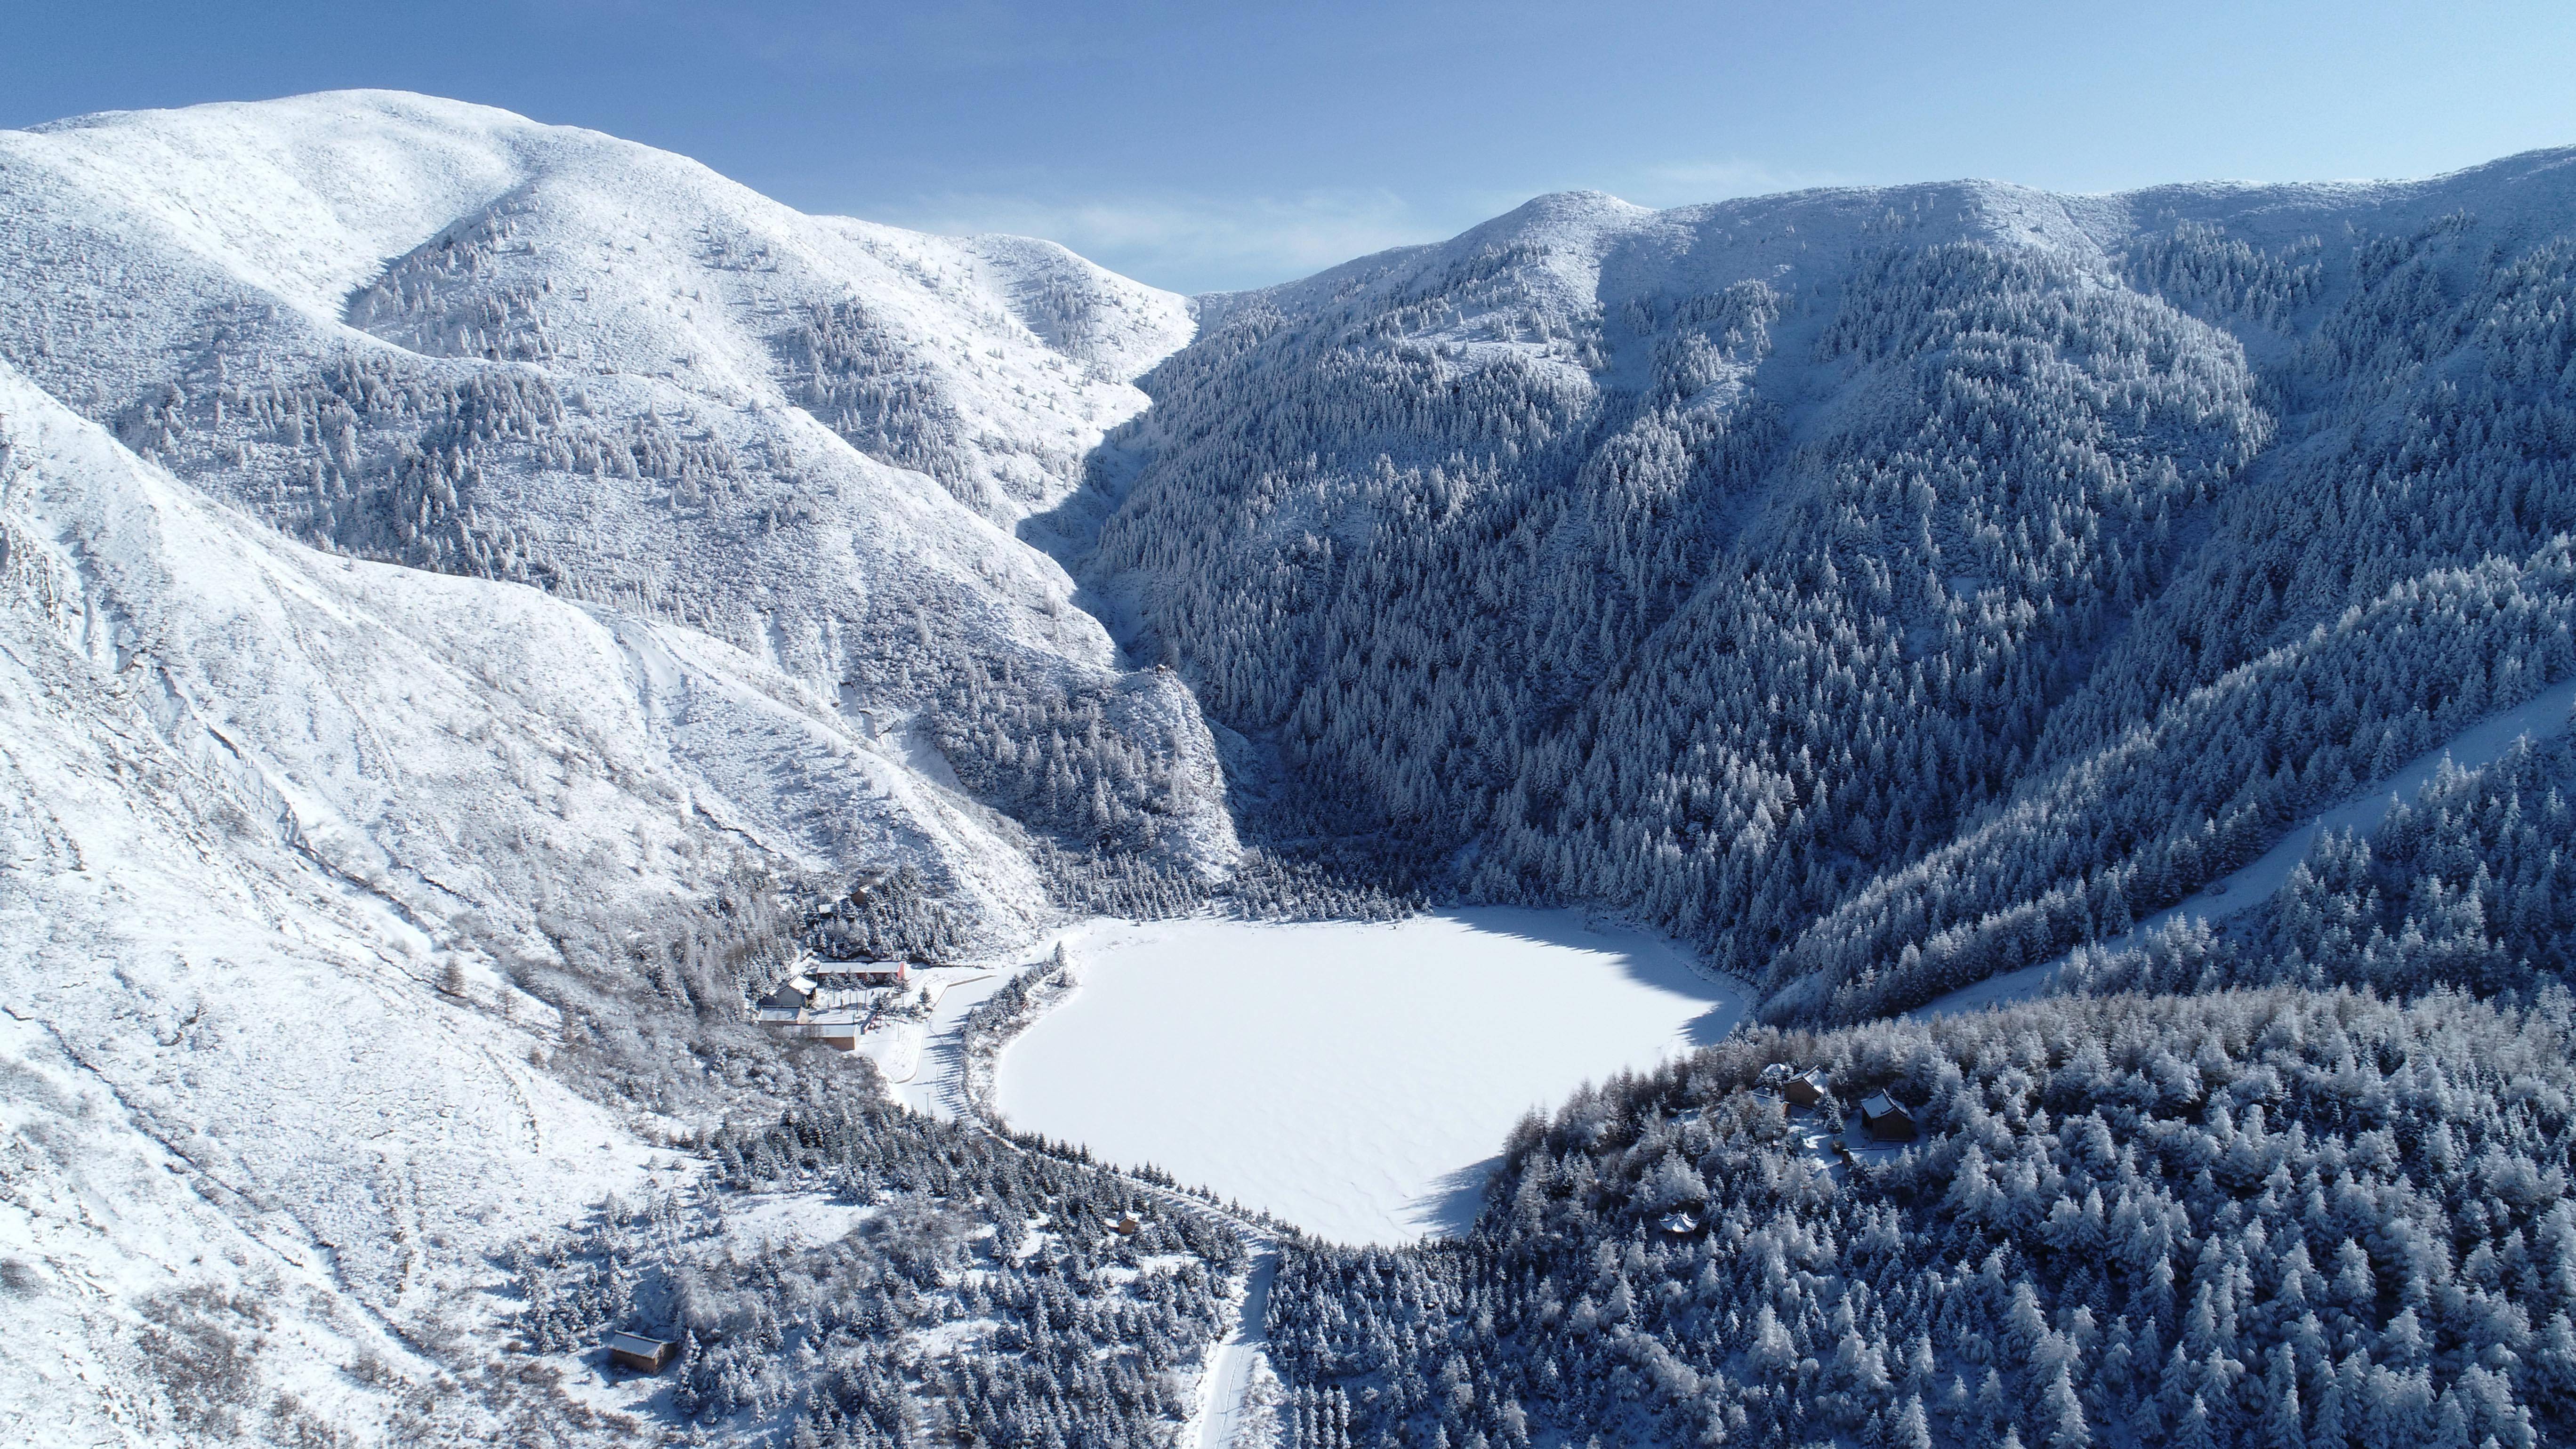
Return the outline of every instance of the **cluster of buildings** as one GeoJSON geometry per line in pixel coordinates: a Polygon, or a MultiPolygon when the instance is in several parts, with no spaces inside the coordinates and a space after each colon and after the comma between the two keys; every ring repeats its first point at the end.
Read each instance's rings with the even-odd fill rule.
{"type": "MultiPolygon", "coordinates": [[[[1817,1111],[1832,1093],[1831,1077],[1821,1069],[1811,1068],[1802,1072],[1790,1063],[1772,1063],[1758,1078],[1755,1091],[1785,1103],[1792,1111],[1817,1111]]],[[[1916,1141],[1921,1131],[1912,1113],[1884,1089],[1862,1100],[1855,1115],[1860,1129],[1874,1145],[1916,1141]]],[[[1665,1237],[1679,1239],[1695,1235],[1701,1226],[1697,1215],[1684,1209],[1663,1215],[1658,1225],[1665,1237]]],[[[1847,1123],[1837,1123],[1831,1137],[1810,1136],[1805,1140],[1811,1150],[1829,1143],[1833,1156],[1848,1166],[1855,1159],[1843,1136],[1847,1123]]]]}
{"type": "Polygon", "coordinates": [[[909,964],[899,960],[810,961],[758,1003],[754,1019],[763,1029],[782,1039],[814,1039],[844,1051],[855,1051],[860,1037],[890,996],[909,987],[909,964]]]}
{"type": "MultiPolygon", "coordinates": [[[[1800,1074],[1790,1063],[1774,1063],[1765,1069],[1756,1088],[1784,1100],[1792,1107],[1815,1109],[1831,1091],[1831,1079],[1820,1069],[1810,1069],[1800,1074]]],[[[1859,1106],[1858,1117],[1862,1129],[1872,1141],[1885,1143],[1914,1141],[1919,1135],[1919,1126],[1910,1111],[1883,1090],[1865,1099],[1859,1106]]]]}

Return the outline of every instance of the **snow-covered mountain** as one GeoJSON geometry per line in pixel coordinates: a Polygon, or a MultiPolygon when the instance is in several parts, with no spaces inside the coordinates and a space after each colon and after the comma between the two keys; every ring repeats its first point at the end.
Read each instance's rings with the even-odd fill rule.
{"type": "MultiPolygon", "coordinates": [[[[600,1108],[539,1066],[591,1029],[523,988],[530,961],[600,965],[651,923],[667,991],[705,994],[673,931],[753,874],[909,866],[985,950],[1022,940],[1053,911],[1020,822],[1112,836],[1186,869],[1223,869],[1234,854],[1210,737],[1170,676],[1126,671],[1060,568],[1013,530],[1064,497],[1101,431],[1144,406],[1128,379],[1189,335],[1185,306],[1037,241],[933,238],[790,212],[673,155],[467,105],[369,93],[95,118],[0,136],[0,560],[7,582],[0,844],[0,998],[10,1010],[12,1208],[0,1221],[23,1331],[0,1394],[12,1422],[141,1437],[172,1426],[136,1351],[231,1314],[172,1295],[250,1293],[269,1315],[239,1378],[294,1394],[327,1424],[383,1422],[491,1251],[647,1182],[654,1148],[690,1122],[600,1108]],[[376,1385],[331,1370],[363,1354],[397,1365],[376,1385]]],[[[481,1438],[482,1409],[448,1405],[442,1431],[481,1438]]]]}
{"type": "MultiPolygon", "coordinates": [[[[1194,864],[1223,865],[1232,849],[1208,742],[1185,698],[1154,674],[1126,675],[1060,569],[1011,530],[1070,490],[1098,433],[1144,406],[1128,378],[1189,335],[1182,301],[1115,278],[1043,242],[943,239],[793,213],[674,155],[489,110],[408,96],[359,93],[84,120],[0,138],[0,269],[40,281],[0,296],[0,355],[146,458],[289,535],[348,552],[476,577],[524,581],[728,641],[802,683],[895,760],[947,758],[1022,815],[1153,840],[1194,864]],[[1073,774],[1008,750],[1082,731],[1073,774]],[[1101,732],[1127,739],[1152,778],[1102,774],[1101,732]]],[[[883,836],[798,804],[796,828],[760,842],[821,864],[884,850],[883,836]]],[[[1021,893],[999,919],[1024,923],[1033,900],[1021,893]]]]}
{"type": "Polygon", "coordinates": [[[1111,440],[1129,461],[1090,568],[1225,725],[1274,746],[1310,818],[1493,898],[1614,902],[1672,928],[1771,990],[1773,1017],[1863,1020],[2063,950],[2258,856],[2291,822],[2570,670],[2562,534],[2576,525],[2567,433],[2576,152],[2553,150],[2417,184],[2181,187],[2067,198],[1987,182],[1818,192],[1651,212],[1593,193],[1544,197],[1449,242],[1372,256],[1286,287],[1201,301],[1202,336],[1144,379],[1156,405],[1111,440]]]}
{"type": "Polygon", "coordinates": [[[2562,726],[2576,648],[2576,149],[2407,184],[2183,187],[2067,198],[1985,183],[1819,192],[1649,213],[1602,196],[1548,196],[1450,242],[1363,259],[1300,284],[1200,302],[1202,336],[1142,380],[1155,406],[1112,438],[1119,492],[1088,569],[1226,725],[1274,751],[1298,820],[1486,898],[1613,903],[1672,928],[1760,987],[1765,1025],[1577,1094],[1513,1132],[1472,1231],[1403,1252],[1312,1246],[1287,1253],[1268,1302],[1284,1444],[2363,1445],[2569,1442],[2576,1381],[2569,972],[2576,969],[2576,761],[2562,726]],[[2463,771],[2419,761],[2544,709],[2530,740],[2463,771]],[[1906,1010],[2021,969],[1999,1012],[1906,1018],[1906,1010]],[[2389,783],[2431,773],[2430,788],[2387,810],[2389,783]]]}
{"type": "Polygon", "coordinates": [[[2333,836],[2228,938],[2177,927],[2137,951],[2098,950],[2470,726],[2576,676],[2576,151],[2541,152],[2427,182],[2054,196],[1986,182],[1810,193],[1656,212],[1580,193],[1276,289],[1184,301],[1026,239],[933,237],[789,211],[674,155],[469,105],[351,92],[0,132],[0,775],[0,1303],[0,1426],[39,1442],[619,1440],[642,1431],[548,1376],[547,1359],[652,1306],[691,1355],[656,1410],[774,1442],[918,1443],[918,1433],[1142,1444],[1167,1438],[1245,1262],[1234,1220],[1204,1204],[1118,1229],[1166,1186],[881,1105],[866,1067],[752,1031],[742,997],[786,972],[782,885],[885,869],[961,950],[1015,951],[1071,906],[1387,911],[1401,892],[1609,907],[1665,927],[1760,986],[1771,1022],[1839,1034],[1751,1033],[1521,1130],[1476,1243],[1362,1260],[1299,1247],[1272,1302],[1296,1443],[1499,1441],[1615,1417],[1646,1438],[1841,1432],[1914,1444],[2094,1419],[2296,1437],[2327,1390],[2390,1404],[2383,1437],[2546,1438],[2553,1375],[2576,1375],[2563,1049],[2576,755],[2510,752],[2361,839],[2333,836]],[[1796,1052],[1922,1102],[1936,1157],[1819,1198],[1741,1087],[1796,1052]],[[2066,956],[2068,993],[2163,992],[1943,1029],[1889,1019],[1957,988],[2066,956]],[[2340,1260],[2326,1318],[2255,1309],[2253,1282],[2327,1301],[2301,1233],[2340,1260]],[[2164,1236],[2136,1282],[2097,1272],[2106,1221],[2164,1236]],[[1672,1242],[1666,1214],[1725,1203],[1734,1255],[1672,1242]],[[2152,1392],[2122,1354],[2193,1344],[2152,1392]],[[923,1367],[924,1343],[972,1360],[973,1386],[923,1367]]]}

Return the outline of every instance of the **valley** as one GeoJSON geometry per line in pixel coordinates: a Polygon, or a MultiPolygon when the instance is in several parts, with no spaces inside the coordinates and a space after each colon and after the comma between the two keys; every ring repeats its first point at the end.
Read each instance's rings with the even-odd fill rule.
{"type": "Polygon", "coordinates": [[[1576,191],[1268,289],[1181,298],[1028,238],[941,236],[796,211],[670,152],[430,96],[361,91],[80,118],[0,135],[0,1281],[29,1353],[0,1356],[0,1438],[113,1444],[1022,1445],[1509,1449],[1585,1444],[2543,1446],[2576,1435],[2576,740],[2576,149],[2533,152],[2417,182],[2179,185],[2080,197],[1985,181],[1815,190],[1659,210],[1576,191]],[[1864,1105],[1915,1134],[1835,1154],[1829,1125],[1864,1105]],[[608,1334],[668,1345],[667,1379],[618,1379],[608,1334]]]}

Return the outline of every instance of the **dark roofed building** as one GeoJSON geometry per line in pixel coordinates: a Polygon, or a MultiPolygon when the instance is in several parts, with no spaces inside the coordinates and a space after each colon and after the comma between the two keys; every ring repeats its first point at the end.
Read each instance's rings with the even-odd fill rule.
{"type": "Polygon", "coordinates": [[[1863,1127],[1873,1139],[1884,1141],[1911,1141],[1917,1139],[1919,1128],[1908,1110],[1883,1091],[1862,1102],[1860,1110],[1863,1127]]]}
{"type": "Polygon", "coordinates": [[[673,1343],[622,1331],[609,1334],[607,1344],[612,1361],[620,1366],[644,1373],[657,1373],[670,1362],[676,1349],[673,1343]]]}

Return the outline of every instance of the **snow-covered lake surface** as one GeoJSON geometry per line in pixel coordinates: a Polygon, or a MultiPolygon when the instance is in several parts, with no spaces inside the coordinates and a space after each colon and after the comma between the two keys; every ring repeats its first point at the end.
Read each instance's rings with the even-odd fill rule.
{"type": "Polygon", "coordinates": [[[1552,1107],[1577,1085],[1718,1038],[1744,1009],[1737,992],[1696,971],[1679,948],[1647,933],[1588,922],[1580,913],[1497,909],[1449,911],[1396,924],[1272,924],[1210,919],[1092,925],[1067,940],[1083,985],[1003,1054],[998,1106],[1016,1127],[1082,1143],[1119,1165],[1152,1164],[1333,1240],[1394,1244],[1465,1226],[1506,1133],[1528,1107],[1552,1107]]]}

